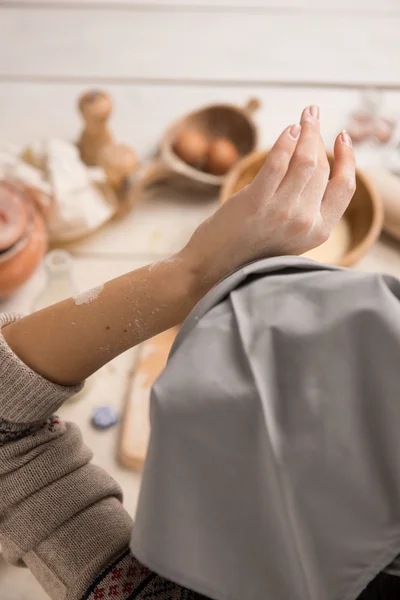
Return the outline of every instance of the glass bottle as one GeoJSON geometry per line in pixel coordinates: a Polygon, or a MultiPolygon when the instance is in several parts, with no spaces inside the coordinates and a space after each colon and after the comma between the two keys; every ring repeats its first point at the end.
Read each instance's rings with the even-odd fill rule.
{"type": "Polygon", "coordinates": [[[46,281],[44,286],[35,299],[33,303],[32,310],[34,312],[78,294],[73,278],[73,263],[71,255],[66,250],[52,250],[46,256],[44,260],[46,275],[46,281]]]}

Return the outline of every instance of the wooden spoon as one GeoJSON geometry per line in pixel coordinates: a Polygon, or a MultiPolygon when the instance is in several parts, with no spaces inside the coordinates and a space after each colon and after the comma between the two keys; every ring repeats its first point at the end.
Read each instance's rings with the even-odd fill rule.
{"type": "Polygon", "coordinates": [[[240,158],[254,150],[257,143],[257,132],[253,117],[253,113],[260,107],[260,101],[252,98],[243,108],[226,104],[212,105],[202,108],[189,114],[172,124],[166,131],[161,141],[160,148],[160,161],[174,171],[183,175],[194,182],[214,186],[223,185],[226,175],[216,175],[202,171],[185,163],[174,151],[173,146],[177,137],[183,130],[192,129],[197,130],[205,136],[208,141],[217,137],[226,138],[236,146],[240,158]]]}

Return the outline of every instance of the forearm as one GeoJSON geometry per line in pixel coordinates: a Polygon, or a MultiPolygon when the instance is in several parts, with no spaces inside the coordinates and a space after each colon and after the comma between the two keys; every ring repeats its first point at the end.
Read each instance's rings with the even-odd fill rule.
{"type": "Polygon", "coordinates": [[[211,279],[206,283],[192,263],[181,253],[167,260],[136,270],[107,283],[93,295],[93,300],[84,302],[69,299],[26,317],[6,327],[3,331],[6,341],[23,362],[47,379],[65,385],[78,384],[116,356],[139,343],[183,321],[199,299],[216,282],[211,279]]]}

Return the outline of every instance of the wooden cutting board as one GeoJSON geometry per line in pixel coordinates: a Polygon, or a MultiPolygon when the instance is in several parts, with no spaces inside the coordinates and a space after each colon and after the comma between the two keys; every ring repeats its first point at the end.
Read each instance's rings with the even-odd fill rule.
{"type": "Polygon", "coordinates": [[[140,348],[129,378],[126,396],[125,412],[123,417],[118,455],[120,461],[124,466],[137,471],[142,471],[146,455],[150,433],[149,410],[151,388],[165,367],[170,350],[179,328],[173,328],[143,343],[140,348]]]}

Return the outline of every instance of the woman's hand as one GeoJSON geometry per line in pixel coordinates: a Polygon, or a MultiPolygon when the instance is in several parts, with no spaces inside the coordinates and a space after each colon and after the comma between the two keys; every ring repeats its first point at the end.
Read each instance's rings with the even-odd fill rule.
{"type": "Polygon", "coordinates": [[[198,271],[205,280],[216,282],[231,271],[252,260],[272,256],[304,253],[326,241],[343,214],[355,191],[355,161],[350,136],[344,131],[340,133],[335,142],[334,153],[335,162],[332,176],[329,181],[330,168],[320,133],[319,108],[311,105],[303,111],[300,124],[290,126],[280,135],[255,179],[231,198],[209,219],[198,228],[183,253],[189,254],[198,265],[198,271]]]}
{"type": "Polygon", "coordinates": [[[257,258],[287,254],[301,254],[325,241],[341,217],[354,192],[355,172],[354,158],[350,140],[343,131],[335,142],[335,167],[330,182],[328,161],[319,133],[318,109],[311,107],[303,112],[300,125],[289,126],[280,136],[254,181],[230,199],[207,221],[198,228],[186,248],[168,260],[146,266],[109,282],[95,294],[93,302],[83,303],[70,299],[33,314],[4,328],[4,337],[19,357],[34,370],[55,383],[74,384],[84,379],[121,352],[183,321],[196,303],[219,280],[237,267],[257,258]]]}

